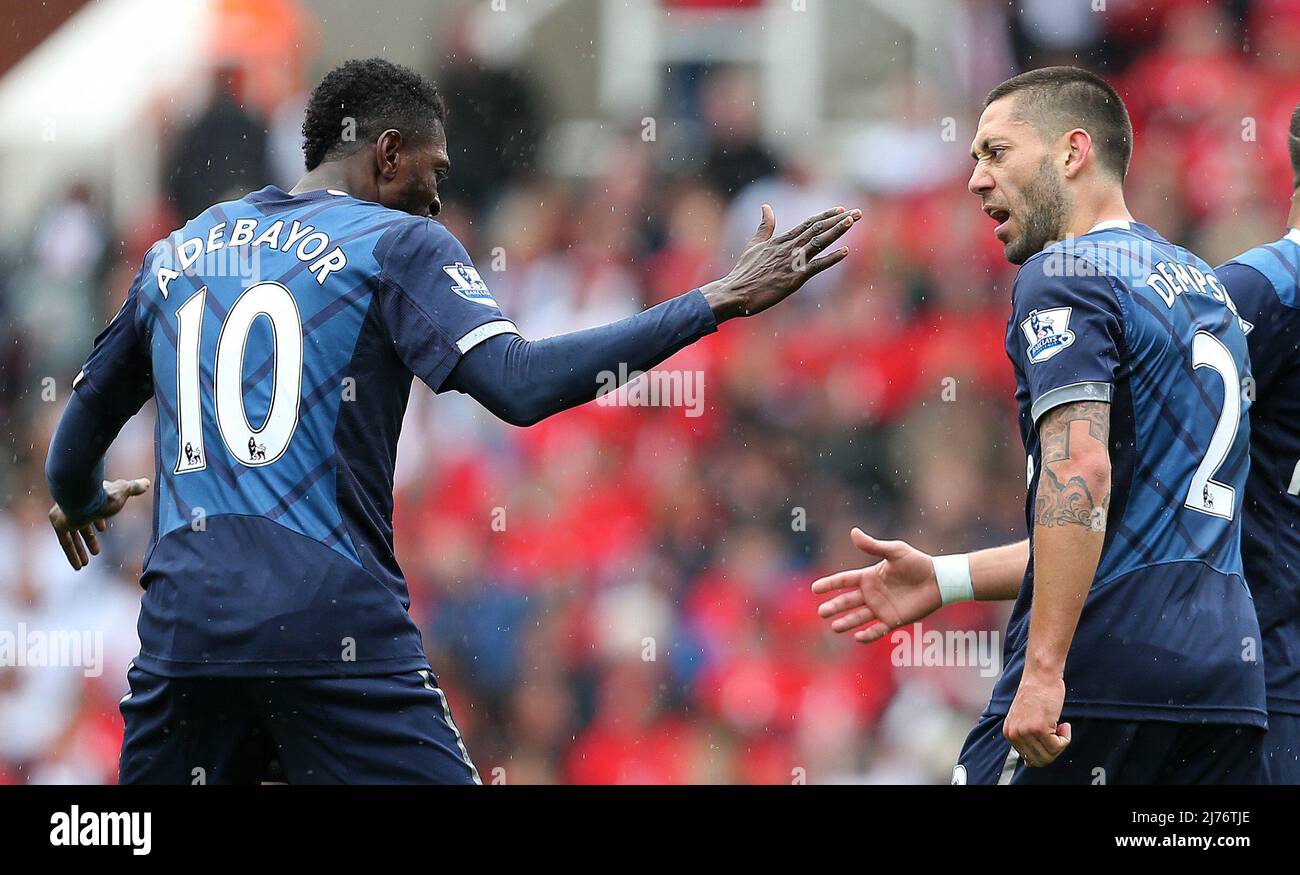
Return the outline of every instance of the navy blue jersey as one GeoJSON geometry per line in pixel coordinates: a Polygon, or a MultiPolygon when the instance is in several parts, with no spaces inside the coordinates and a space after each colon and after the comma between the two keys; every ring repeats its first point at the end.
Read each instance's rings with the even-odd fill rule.
{"type": "Polygon", "coordinates": [[[151,396],[157,402],[155,530],[143,565],[139,668],[161,676],[303,676],[385,674],[428,669],[418,629],[408,616],[409,594],[391,546],[392,485],[397,442],[413,375],[439,391],[462,354],[487,338],[516,329],[504,318],[460,243],[437,221],[394,211],[331,190],[292,195],[270,186],[241,199],[214,206],[150,249],[122,310],[99,337],[74,390],[98,403],[139,407],[151,396]]]}
{"type": "Polygon", "coordinates": [[[1255,384],[1255,402],[1252,408],[1251,473],[1247,484],[1243,523],[1243,559],[1247,582],[1252,589],[1261,626],[1270,711],[1300,715],[1300,529],[1296,526],[1300,505],[1300,260],[1300,230],[1292,230],[1279,241],[1254,248],[1216,269],[1243,315],[1253,326],[1247,335],[1255,384]]]}
{"type": "MultiPolygon", "coordinates": [[[[1248,470],[1249,400],[1242,388],[1250,373],[1245,334],[1233,303],[1208,265],[1140,223],[1106,222],[1086,235],[1051,245],[1025,263],[1016,278],[1006,344],[1016,375],[1020,426],[1029,464],[1027,515],[1031,536],[1041,459],[1037,427],[1042,416],[1059,405],[1088,400],[1109,401],[1112,489],[1103,549],[1066,663],[1064,716],[1266,725],[1260,632],[1241,566],[1241,509],[1248,470]]],[[[1017,689],[1023,665],[1034,580],[1032,559],[1008,627],[1004,671],[991,698],[990,714],[1006,714],[1017,689]]]]}

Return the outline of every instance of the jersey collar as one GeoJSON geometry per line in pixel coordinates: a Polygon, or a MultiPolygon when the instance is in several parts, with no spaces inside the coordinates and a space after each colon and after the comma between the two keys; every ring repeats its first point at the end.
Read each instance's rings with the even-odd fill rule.
{"type": "Polygon", "coordinates": [[[1132,230],[1133,223],[1127,220],[1106,220],[1095,225],[1086,233],[1090,234],[1095,232],[1107,230],[1132,230]]]}

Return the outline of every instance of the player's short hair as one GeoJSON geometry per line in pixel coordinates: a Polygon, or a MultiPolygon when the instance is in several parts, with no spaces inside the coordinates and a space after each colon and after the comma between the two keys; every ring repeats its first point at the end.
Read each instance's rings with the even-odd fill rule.
{"type": "Polygon", "coordinates": [[[1070,130],[1081,128],[1088,132],[1098,150],[1100,164],[1111,171],[1121,182],[1125,178],[1132,154],[1133,128],[1127,109],[1116,90],[1101,77],[1085,69],[1069,66],[1053,66],[1025,72],[1005,81],[990,92],[985,101],[984,108],[1004,97],[1016,95],[1015,115],[1032,123],[1045,139],[1055,138],[1070,130]]]}
{"type": "Polygon", "coordinates": [[[1288,146],[1291,166],[1293,170],[1293,189],[1300,188],[1300,104],[1297,105],[1290,119],[1288,146]]]}
{"type": "Polygon", "coordinates": [[[337,160],[374,141],[384,131],[391,128],[400,131],[405,139],[417,141],[432,135],[436,127],[445,123],[446,107],[434,84],[412,69],[378,58],[350,60],[330,71],[313,90],[308,101],[302,128],[305,165],[309,172],[326,160],[337,160]]]}

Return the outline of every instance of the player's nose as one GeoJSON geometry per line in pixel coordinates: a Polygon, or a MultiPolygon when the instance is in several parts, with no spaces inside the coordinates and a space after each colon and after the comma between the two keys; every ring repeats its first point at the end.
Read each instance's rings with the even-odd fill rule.
{"type": "Polygon", "coordinates": [[[439,197],[435,196],[429,206],[429,215],[435,217],[441,212],[441,202],[439,197]]]}
{"type": "Polygon", "coordinates": [[[968,182],[968,189],[971,193],[982,197],[993,189],[994,185],[991,174],[981,166],[977,166],[974,170],[968,182]]]}

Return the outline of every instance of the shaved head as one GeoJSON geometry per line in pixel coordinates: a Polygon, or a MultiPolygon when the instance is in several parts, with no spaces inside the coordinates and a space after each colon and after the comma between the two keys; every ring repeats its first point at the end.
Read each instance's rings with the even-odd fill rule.
{"type": "Polygon", "coordinates": [[[1127,110],[1117,92],[1101,77],[1081,68],[1058,66],[1026,72],[1004,82],[991,91],[985,101],[985,107],[1006,97],[1012,97],[1012,118],[1032,124],[1046,144],[1069,131],[1079,129],[1086,131],[1097,148],[1099,163],[1120,181],[1125,178],[1132,152],[1133,130],[1127,110]]]}

